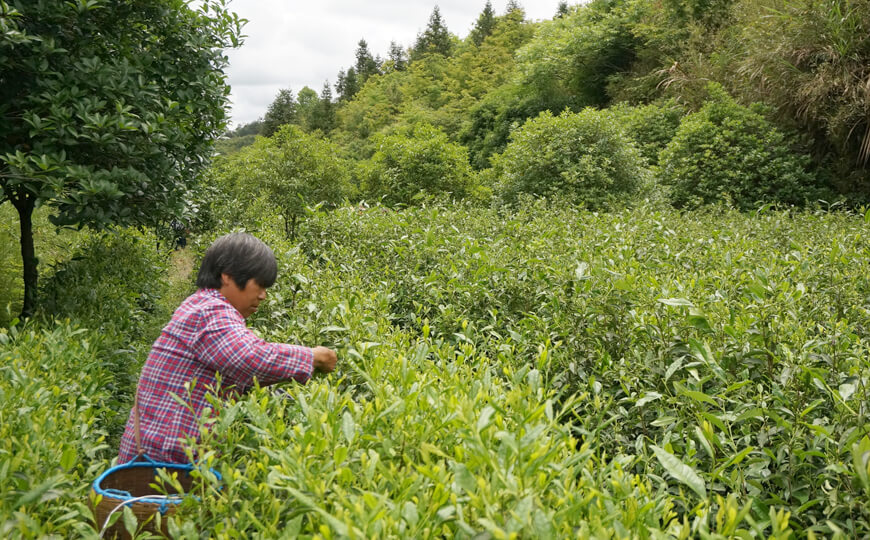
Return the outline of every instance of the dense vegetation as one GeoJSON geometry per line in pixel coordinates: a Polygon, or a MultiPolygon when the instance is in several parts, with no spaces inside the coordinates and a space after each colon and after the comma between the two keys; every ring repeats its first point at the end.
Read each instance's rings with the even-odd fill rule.
{"type": "Polygon", "coordinates": [[[199,490],[167,524],[172,537],[439,538],[856,538],[870,536],[870,285],[864,277],[870,258],[868,195],[870,20],[867,2],[855,0],[597,0],[572,7],[562,2],[552,21],[529,22],[515,1],[499,16],[488,2],[466,38],[449,33],[437,8],[411,48],[394,44],[384,60],[360,40],[355,65],[340,72],[335,89],[282,91],[260,120],[227,135],[209,164],[210,138],[223,128],[223,56],[214,45],[236,43],[240,22],[217,1],[196,12],[181,8],[161,26],[149,17],[175,3],[153,0],[129,9],[158,59],[188,45],[201,54],[200,72],[185,70],[182,86],[207,81],[205,119],[158,100],[174,117],[109,98],[120,84],[154,95],[100,62],[122,61],[108,53],[114,38],[137,50],[116,23],[125,12],[102,10],[104,2],[0,2],[0,64],[22,70],[42,54],[61,67],[35,78],[85,77],[97,96],[16,93],[34,110],[25,117],[0,104],[1,139],[17,146],[0,156],[4,197],[25,199],[27,212],[0,203],[0,361],[0,537],[98,537],[86,496],[91,481],[114,460],[141,363],[170,313],[194,287],[191,271],[213,238],[242,228],[264,239],[278,255],[279,279],[249,324],[268,340],[327,345],[338,351],[340,367],[329,377],[256,389],[232,402],[214,401],[214,416],[203,418],[199,490]],[[74,27],[110,29],[80,50],[104,55],[78,62],[89,70],[69,70],[45,32],[74,27]],[[38,309],[16,318],[29,266],[14,249],[26,235],[26,223],[43,266],[38,309]],[[60,99],[83,100],[80,114],[59,137],[60,99]],[[38,8],[59,22],[42,27],[26,14],[38,8]],[[172,234],[187,234],[187,249],[172,250],[172,234]],[[52,228],[65,223],[94,226],[95,231],[52,228]],[[128,192],[141,175],[154,188],[128,192]],[[109,158],[133,161],[119,169],[104,168],[109,158]],[[172,218],[183,226],[171,234],[164,225],[172,218]]]}
{"type": "MultiPolygon", "coordinates": [[[[724,132],[734,153],[723,150],[694,165],[705,169],[718,186],[693,195],[666,189],[679,205],[726,201],[746,208],[764,200],[803,205],[806,201],[843,199],[857,205],[866,201],[870,188],[870,123],[868,69],[870,59],[870,9],[865,1],[743,0],[694,1],[596,0],[570,7],[562,5],[552,21],[528,22],[520,5],[511,1],[503,15],[496,15],[488,3],[464,40],[448,32],[437,8],[415,43],[406,49],[394,44],[386,59],[372,54],[363,38],[355,54],[356,64],[339,73],[335,99],[327,85],[319,95],[307,86],[295,98],[289,89],[281,90],[262,120],[238,128],[233,134],[252,140],[253,131],[269,136],[281,123],[295,123],[307,131],[335,140],[354,161],[364,162],[377,150],[374,134],[414,133],[408,126],[431,125],[443,131],[449,141],[466,146],[473,169],[485,172],[506,148],[514,131],[546,110],[555,116],[580,112],[589,107],[630,114],[631,108],[664,107],[685,117],[689,151],[722,142],[723,133],[700,127],[700,114],[724,132]],[[755,178],[733,178],[767,160],[773,162],[755,178]],[[749,156],[746,163],[735,163],[735,157],[749,156]],[[721,174],[736,167],[732,177],[721,174]],[[759,183],[753,194],[745,191],[759,183]]],[[[665,147],[674,134],[663,127],[681,123],[677,118],[657,118],[656,142],[665,147]]],[[[657,154],[639,132],[628,129],[650,162],[657,162],[657,154]]],[[[245,141],[232,137],[222,146],[228,152],[245,141]]],[[[666,171],[659,176],[664,184],[675,181],[666,171]]],[[[486,184],[491,175],[486,172],[479,182],[486,184]]]]}
{"type": "MultiPolygon", "coordinates": [[[[223,472],[224,484],[173,521],[173,530],[210,530],[217,536],[292,531],[329,536],[509,536],[562,537],[575,534],[605,537],[711,534],[785,538],[793,533],[856,536],[870,534],[868,466],[868,292],[862,271],[870,258],[866,221],[861,215],[770,211],[747,215],[724,209],[685,214],[645,205],[629,213],[598,214],[559,205],[532,204],[507,215],[472,207],[439,206],[398,211],[349,207],[309,216],[296,241],[285,240],[282,219],[250,216],[246,225],[275,246],[281,276],[251,324],[268,339],[328,344],[340,351],[340,370],[328,378],[258,390],[236,402],[217,406],[216,434],[202,442],[207,462],[223,472]]],[[[92,283],[95,301],[103,302],[106,324],[94,319],[100,311],[86,304],[55,304],[55,315],[85,321],[101,333],[72,329],[69,322],[3,330],[2,413],[7,451],[2,454],[4,535],[83,534],[89,521],[83,498],[88,483],[114,453],[137,364],[148,348],[121,347],[111,338],[148,330],[148,321],[164,320],[175,298],[142,275],[125,283],[92,283]],[[121,298],[136,299],[123,305],[134,317],[119,323],[116,306],[121,298]],[[27,447],[43,467],[13,449],[27,447]]],[[[75,289],[67,272],[114,256],[128,268],[154,264],[150,240],[129,234],[112,234],[83,242],[79,257],[45,282],[75,289]]]]}

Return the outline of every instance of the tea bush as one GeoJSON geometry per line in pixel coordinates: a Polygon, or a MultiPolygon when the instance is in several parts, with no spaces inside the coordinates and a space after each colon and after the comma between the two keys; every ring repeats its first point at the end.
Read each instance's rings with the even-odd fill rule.
{"type": "MultiPolygon", "coordinates": [[[[639,205],[628,212],[592,212],[544,200],[518,206],[512,213],[463,205],[422,206],[395,211],[378,206],[314,213],[302,225],[298,243],[285,238],[280,218],[260,220],[258,234],[272,246],[279,260],[279,279],[248,324],[266,339],[329,345],[339,352],[337,372],[302,385],[291,383],[255,390],[236,401],[213,404],[215,415],[202,420],[214,428],[200,441],[201,470],[214,466],[224,475],[219,489],[213,478],[169,523],[173,537],[197,537],[204,531],[217,538],[294,535],[310,537],[690,537],[721,538],[862,537],[870,534],[870,420],[868,416],[870,285],[862,276],[870,258],[868,219],[858,215],[760,210],[751,215],[719,208],[680,213],[667,206],[639,205]]],[[[130,404],[117,403],[119,425],[130,404]]],[[[12,436],[25,437],[21,423],[12,436]]]]}
{"type": "Polygon", "coordinates": [[[117,450],[113,443],[107,443],[109,427],[125,420],[129,405],[113,399],[113,369],[122,362],[98,334],[64,324],[59,324],[49,330],[18,326],[0,330],[0,536],[7,538],[94,537],[91,514],[86,499],[90,484],[117,450]]]}
{"type": "Polygon", "coordinates": [[[546,111],[513,132],[509,143],[503,153],[493,158],[493,166],[501,180],[495,192],[503,204],[516,204],[521,194],[551,198],[594,209],[607,207],[615,202],[627,202],[646,182],[648,175],[637,149],[610,115],[591,109],[586,109],[578,113],[564,112],[557,117],[546,111]]]}
{"type": "Polygon", "coordinates": [[[685,117],[674,138],[660,154],[658,179],[661,184],[670,188],[669,198],[677,208],[692,208],[704,204],[727,203],[744,210],[750,210],[764,203],[780,203],[799,205],[816,200],[821,194],[807,170],[810,162],[809,156],[796,154],[791,151],[785,136],[759,113],[737,104],[719,85],[710,85],[711,99],[698,112],[685,117]]]}
{"type": "MultiPolygon", "coordinates": [[[[656,207],[641,207],[630,213],[592,214],[541,202],[509,216],[451,208],[336,214],[314,220],[303,245],[312,261],[334,268],[353,289],[364,287],[380,291],[382,307],[393,327],[458,347],[467,345],[516,369],[537,360],[544,385],[568,395],[584,395],[566,419],[576,437],[609,454],[643,455],[634,471],[673,483],[683,465],[696,472],[694,486],[705,486],[706,497],[734,497],[756,521],[773,511],[788,510],[797,528],[832,535],[838,530],[867,531],[868,515],[860,501],[868,489],[861,469],[867,465],[867,364],[868,286],[860,274],[870,255],[863,220],[848,216],[763,212],[753,217],[714,211],[682,216],[656,207]],[[675,454],[683,464],[671,470],[662,449],[675,454]]],[[[298,280],[293,284],[296,305],[320,304],[318,278],[298,280]]],[[[697,501],[685,482],[677,482],[670,493],[688,497],[676,506],[689,513],[697,501]]],[[[311,316],[303,313],[294,325],[311,328],[311,316]]],[[[327,315],[313,326],[336,326],[327,315]]]]}

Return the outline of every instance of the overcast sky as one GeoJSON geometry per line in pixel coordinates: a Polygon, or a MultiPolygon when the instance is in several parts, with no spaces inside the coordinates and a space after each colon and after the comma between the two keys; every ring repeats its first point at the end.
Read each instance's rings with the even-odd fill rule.
{"type": "MultiPolygon", "coordinates": [[[[242,47],[228,52],[229,60],[228,77],[232,90],[232,106],[231,115],[234,127],[252,121],[262,116],[281,88],[291,88],[295,94],[306,85],[319,93],[327,78],[334,89],[338,71],[354,65],[356,48],[360,39],[365,39],[373,55],[387,56],[390,42],[394,41],[406,48],[413,45],[418,33],[423,32],[436,3],[450,32],[465,38],[485,5],[485,0],[233,0],[228,7],[249,21],[242,31],[247,36],[242,47]]],[[[525,9],[527,20],[551,19],[557,11],[559,0],[520,0],[519,4],[525,9]]],[[[491,0],[497,15],[503,14],[508,0],[491,0]]]]}

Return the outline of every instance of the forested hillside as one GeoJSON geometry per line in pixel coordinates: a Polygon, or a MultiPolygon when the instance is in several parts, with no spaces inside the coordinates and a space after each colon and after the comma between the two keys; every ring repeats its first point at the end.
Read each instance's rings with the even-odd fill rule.
{"type": "Polygon", "coordinates": [[[572,160],[548,161],[546,156],[562,153],[564,124],[574,122],[586,136],[600,141],[599,123],[618,126],[643,156],[622,165],[647,168],[650,180],[636,195],[665,197],[679,207],[721,202],[748,209],[764,202],[804,204],[820,200],[864,204],[870,189],[870,7],[867,2],[853,0],[807,1],[781,0],[596,0],[576,5],[561,4],[551,21],[530,22],[515,1],[499,16],[488,2],[466,37],[459,38],[446,27],[437,7],[414,44],[394,45],[383,55],[374,55],[363,38],[359,43],[354,64],[338,73],[334,95],[328,81],[319,94],[306,86],[296,97],[289,88],[281,91],[259,122],[238,128],[221,146],[227,154],[253,141],[252,130],[269,137],[285,124],[293,124],[313,137],[331,141],[348,161],[362,199],[394,198],[392,184],[367,180],[383,160],[384,141],[429,145],[434,153],[411,165],[394,156],[396,174],[414,176],[412,180],[395,179],[415,194],[465,196],[490,192],[512,198],[516,190],[542,196],[552,190],[595,207],[597,195],[582,194],[589,170],[578,172],[576,160],[588,153],[594,163],[596,150],[586,139],[572,160]],[[471,170],[458,180],[462,189],[431,182],[406,169],[436,167],[441,156],[433,147],[451,155],[464,153],[471,170]],[[537,172],[511,163],[533,139],[540,154],[537,172]],[[549,184],[555,176],[563,179],[559,189],[549,184]],[[549,114],[562,121],[538,119],[549,114]]]}

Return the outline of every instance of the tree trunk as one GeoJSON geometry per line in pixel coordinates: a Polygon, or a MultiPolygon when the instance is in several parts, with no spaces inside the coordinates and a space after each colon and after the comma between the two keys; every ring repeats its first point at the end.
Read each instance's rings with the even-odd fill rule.
{"type": "Polygon", "coordinates": [[[32,216],[35,205],[35,197],[28,194],[21,194],[19,198],[15,198],[11,201],[19,213],[20,231],[20,243],[23,267],[24,289],[23,305],[20,317],[26,319],[33,315],[36,305],[38,272],[37,267],[38,261],[35,255],[33,236],[32,216]]]}
{"type": "Polygon", "coordinates": [[[289,217],[285,213],[284,217],[285,237],[291,240],[295,240],[296,236],[296,229],[297,215],[293,214],[293,215],[289,217]]]}

